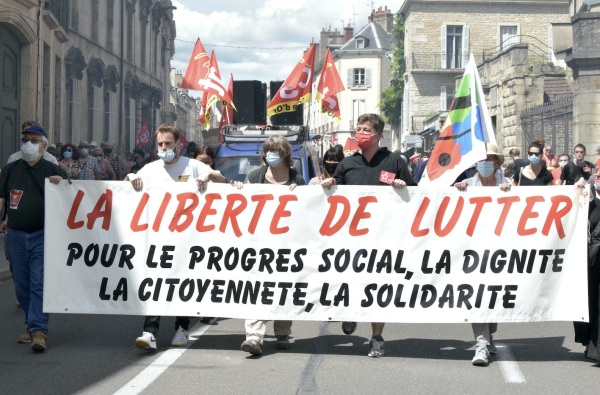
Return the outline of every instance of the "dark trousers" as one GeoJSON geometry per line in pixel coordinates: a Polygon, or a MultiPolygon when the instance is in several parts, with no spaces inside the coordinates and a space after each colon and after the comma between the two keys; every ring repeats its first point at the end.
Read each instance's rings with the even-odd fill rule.
{"type": "MultiPolygon", "coordinates": [[[[146,316],[144,324],[144,331],[153,333],[156,337],[160,324],[161,317],[159,316],[146,316]]],[[[179,330],[178,329],[180,325],[184,330],[189,330],[190,321],[189,317],[183,317],[177,316],[175,323],[175,330],[179,330]]]]}

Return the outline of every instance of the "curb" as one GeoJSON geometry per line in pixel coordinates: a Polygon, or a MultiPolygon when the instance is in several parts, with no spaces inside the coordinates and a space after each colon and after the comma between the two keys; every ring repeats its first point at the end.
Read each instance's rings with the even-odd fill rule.
{"type": "Polygon", "coordinates": [[[13,279],[12,278],[12,275],[8,267],[5,269],[0,269],[0,282],[2,282],[13,279]]]}

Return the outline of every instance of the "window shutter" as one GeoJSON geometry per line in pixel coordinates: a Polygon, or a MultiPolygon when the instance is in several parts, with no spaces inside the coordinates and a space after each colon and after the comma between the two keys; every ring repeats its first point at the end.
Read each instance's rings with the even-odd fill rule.
{"type": "Polygon", "coordinates": [[[548,61],[552,62],[553,60],[554,55],[553,48],[553,30],[552,26],[549,26],[548,29],[548,46],[549,50],[548,57],[548,61]]]}
{"type": "Polygon", "coordinates": [[[371,87],[371,69],[365,69],[365,83],[366,87],[371,87]]]}
{"type": "Polygon", "coordinates": [[[441,28],[441,67],[442,69],[446,69],[447,62],[446,58],[447,58],[446,50],[447,42],[446,44],[447,36],[447,32],[446,25],[442,25],[441,28]]]}
{"type": "Polygon", "coordinates": [[[350,67],[347,71],[347,86],[348,88],[353,87],[354,75],[354,70],[351,68],[350,67]]]}
{"type": "Polygon", "coordinates": [[[461,68],[465,68],[469,60],[469,26],[465,25],[463,27],[462,46],[463,64],[461,68]]]}
{"type": "Polygon", "coordinates": [[[446,86],[441,86],[440,91],[440,109],[441,111],[445,111],[447,108],[446,90],[446,86]]]}

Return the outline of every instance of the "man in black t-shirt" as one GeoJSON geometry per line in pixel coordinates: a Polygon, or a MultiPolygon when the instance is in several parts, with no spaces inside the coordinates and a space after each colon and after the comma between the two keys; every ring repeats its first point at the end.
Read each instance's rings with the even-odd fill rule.
{"type": "Polygon", "coordinates": [[[68,178],[66,172],[58,166],[42,158],[44,148],[47,144],[47,134],[41,126],[29,126],[22,132],[21,145],[22,158],[5,166],[0,174],[0,207],[8,201],[7,211],[8,221],[2,223],[1,228],[7,227],[6,242],[8,255],[13,269],[13,275],[17,297],[24,312],[28,327],[26,333],[19,337],[19,343],[32,343],[31,349],[40,353],[46,349],[46,338],[48,331],[48,314],[43,312],[44,245],[44,200],[45,178],[49,178],[51,183],[58,184],[60,180],[68,178]]]}
{"type": "MultiPolygon", "coordinates": [[[[337,167],[333,178],[323,180],[321,184],[324,188],[329,188],[333,185],[390,185],[395,188],[402,188],[408,185],[412,186],[416,185],[408,169],[407,165],[398,154],[392,153],[386,148],[379,148],[378,142],[382,137],[385,123],[382,117],[376,114],[362,114],[357,121],[356,138],[358,146],[361,150],[342,160],[337,167]]],[[[373,357],[384,357],[384,341],[382,334],[385,323],[372,323],[371,349],[368,356],[373,357]]],[[[342,328],[345,334],[352,334],[356,328],[356,322],[343,322],[342,328]]]]}
{"type": "Polygon", "coordinates": [[[595,167],[592,163],[585,160],[586,150],[585,146],[582,144],[578,144],[573,148],[574,157],[573,161],[566,164],[562,170],[561,177],[562,185],[575,185],[578,180],[582,178],[587,181],[592,173],[592,169],[595,167]]]}

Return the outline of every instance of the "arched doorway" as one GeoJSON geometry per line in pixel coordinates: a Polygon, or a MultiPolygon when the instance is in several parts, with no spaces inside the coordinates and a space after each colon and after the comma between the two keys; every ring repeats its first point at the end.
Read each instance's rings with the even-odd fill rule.
{"type": "Polygon", "coordinates": [[[0,166],[4,166],[12,153],[18,150],[19,129],[20,73],[20,63],[21,45],[18,39],[5,25],[0,23],[0,130],[0,140],[2,143],[0,146],[0,166]]]}

